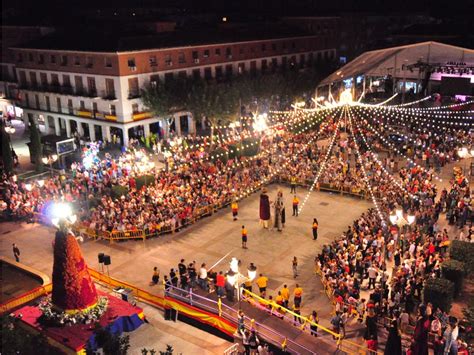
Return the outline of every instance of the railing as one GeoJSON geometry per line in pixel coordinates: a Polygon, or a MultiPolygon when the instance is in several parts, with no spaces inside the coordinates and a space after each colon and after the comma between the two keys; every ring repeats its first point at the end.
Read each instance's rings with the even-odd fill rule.
{"type": "Polygon", "coordinates": [[[46,285],[40,286],[26,293],[12,299],[6,302],[7,303],[0,304],[0,313],[4,313],[16,308],[37,298],[48,293],[52,292],[52,283],[46,285]]]}
{"type": "Polygon", "coordinates": [[[140,112],[138,113],[133,113],[132,115],[132,119],[135,120],[140,120],[152,117],[152,113],[150,112],[140,112]]]}

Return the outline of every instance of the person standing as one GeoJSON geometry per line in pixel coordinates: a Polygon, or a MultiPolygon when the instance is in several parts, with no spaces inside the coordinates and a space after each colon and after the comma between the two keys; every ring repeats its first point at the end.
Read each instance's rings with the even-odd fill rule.
{"type": "Polygon", "coordinates": [[[275,218],[274,224],[274,228],[277,228],[278,231],[281,232],[283,227],[282,222],[282,221],[283,199],[281,190],[280,192],[279,190],[274,206],[275,218]]]}
{"type": "Polygon", "coordinates": [[[301,305],[302,299],[303,289],[298,285],[300,284],[296,284],[296,286],[294,292],[294,303],[298,305],[299,306],[301,305]]]}
{"type": "Polygon", "coordinates": [[[259,288],[260,296],[263,298],[265,298],[266,293],[266,289],[268,281],[268,278],[264,276],[262,275],[264,274],[260,274],[258,280],[257,278],[256,282],[259,288]]]}
{"type": "Polygon", "coordinates": [[[218,273],[216,280],[217,294],[218,297],[222,297],[224,296],[225,286],[225,276],[224,276],[222,271],[219,271],[219,275],[218,273]]]}
{"type": "Polygon", "coordinates": [[[185,259],[181,259],[180,263],[178,264],[178,268],[180,276],[181,276],[187,272],[187,268],[185,264],[185,259]]]}
{"type": "Polygon", "coordinates": [[[298,269],[298,263],[297,258],[295,255],[292,262],[293,277],[296,278],[298,276],[298,272],[297,267],[298,269]]]}
{"type": "Polygon", "coordinates": [[[244,225],[242,225],[241,235],[242,239],[242,248],[247,249],[247,245],[246,247],[247,241],[247,231],[244,225]]]}
{"type": "MultiPolygon", "coordinates": [[[[311,314],[308,318],[311,323],[319,324],[319,318],[317,313],[316,310],[313,310],[311,314]]],[[[312,336],[316,337],[318,336],[317,333],[318,328],[316,325],[312,324],[310,324],[310,331],[312,336]]]]}
{"type": "Polygon", "coordinates": [[[281,291],[281,295],[283,299],[283,306],[288,309],[289,302],[290,292],[286,284],[285,283],[281,291]]]}
{"type": "Polygon", "coordinates": [[[150,285],[154,285],[158,284],[159,280],[159,279],[160,274],[156,266],[153,270],[152,281],[150,285]]]}
{"type": "Polygon", "coordinates": [[[312,227],[313,240],[317,240],[318,236],[318,221],[315,217],[313,220],[312,227]]]}
{"type": "Polygon", "coordinates": [[[270,201],[267,192],[266,188],[264,188],[260,196],[260,203],[259,210],[260,222],[262,226],[266,229],[268,229],[268,224],[271,217],[270,210],[270,201]]]}
{"type": "Polygon", "coordinates": [[[368,287],[369,291],[370,290],[372,285],[375,290],[375,284],[378,273],[376,269],[372,264],[368,269],[369,282],[368,287]]]}
{"type": "Polygon", "coordinates": [[[20,257],[19,259],[20,254],[20,250],[19,249],[15,243],[12,244],[12,245],[14,257],[15,257],[16,262],[20,262],[20,257]]]}
{"type": "Polygon", "coordinates": [[[234,200],[231,205],[232,215],[233,217],[233,221],[236,221],[238,218],[238,205],[237,200],[234,200]]]}
{"type": "Polygon", "coordinates": [[[402,347],[401,336],[398,328],[398,324],[399,312],[395,310],[394,315],[394,319],[391,320],[390,325],[387,341],[385,348],[384,355],[402,355],[402,347]]]}
{"type": "Polygon", "coordinates": [[[428,347],[428,336],[430,328],[430,320],[426,313],[426,306],[422,304],[418,307],[419,316],[418,320],[417,320],[413,336],[413,354],[420,355],[428,355],[429,352],[428,347]]]}
{"type": "Polygon", "coordinates": [[[208,277],[207,272],[206,265],[207,264],[203,263],[199,271],[199,277],[198,281],[200,286],[203,290],[208,291],[208,277]]]}
{"type": "Polygon", "coordinates": [[[298,216],[299,200],[295,194],[292,202],[293,209],[293,213],[292,216],[298,216]]]}
{"type": "Polygon", "coordinates": [[[290,179],[290,184],[291,188],[290,193],[296,193],[296,187],[297,181],[296,176],[292,175],[290,179]]]}

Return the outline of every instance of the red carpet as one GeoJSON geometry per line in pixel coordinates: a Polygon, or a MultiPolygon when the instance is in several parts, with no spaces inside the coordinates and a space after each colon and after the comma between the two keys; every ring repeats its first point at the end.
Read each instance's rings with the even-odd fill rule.
{"type": "MultiPolygon", "coordinates": [[[[49,327],[45,328],[37,322],[42,314],[38,307],[30,306],[26,306],[14,312],[15,317],[22,313],[21,321],[38,331],[42,331],[48,337],[68,348],[77,352],[84,348],[93,334],[94,324],[81,324],[63,327],[49,327]]],[[[97,291],[99,296],[103,296],[107,297],[109,301],[107,310],[101,318],[99,322],[103,327],[110,326],[113,332],[132,331],[137,328],[142,324],[143,314],[143,310],[113,296],[97,291]]]]}

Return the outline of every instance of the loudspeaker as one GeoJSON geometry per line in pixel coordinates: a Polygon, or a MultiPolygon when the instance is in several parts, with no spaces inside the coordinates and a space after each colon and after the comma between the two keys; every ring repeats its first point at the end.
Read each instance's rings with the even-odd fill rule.
{"type": "Polygon", "coordinates": [[[109,255],[104,255],[103,258],[104,265],[110,265],[111,263],[111,259],[109,255]]]}
{"type": "Polygon", "coordinates": [[[103,263],[104,262],[104,258],[105,254],[103,253],[99,253],[98,256],[98,261],[99,263],[103,263]]]}

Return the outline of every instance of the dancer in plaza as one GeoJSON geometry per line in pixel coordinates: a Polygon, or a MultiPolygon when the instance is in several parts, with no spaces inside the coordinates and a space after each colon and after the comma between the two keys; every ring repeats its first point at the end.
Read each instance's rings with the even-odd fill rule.
{"type": "Polygon", "coordinates": [[[312,227],[313,240],[317,240],[318,236],[318,228],[319,226],[318,221],[315,217],[313,220],[312,227]]]}
{"type": "Polygon", "coordinates": [[[260,196],[260,205],[259,209],[260,217],[260,222],[262,226],[266,229],[268,229],[269,221],[271,217],[270,210],[270,203],[269,196],[268,196],[266,188],[263,188],[262,192],[260,196]]]}
{"type": "Polygon", "coordinates": [[[297,180],[296,176],[292,175],[294,176],[291,176],[290,183],[291,188],[290,193],[296,193],[296,190],[297,180]]]}
{"type": "Polygon", "coordinates": [[[20,262],[20,257],[19,259],[20,254],[20,250],[19,249],[15,243],[13,243],[12,246],[13,252],[16,262],[20,262]]]}
{"type": "Polygon", "coordinates": [[[294,277],[295,279],[298,275],[298,263],[297,258],[295,255],[292,261],[293,278],[294,277]]]}
{"type": "Polygon", "coordinates": [[[277,195],[277,197],[274,203],[274,216],[275,214],[274,228],[277,228],[278,231],[281,232],[283,227],[282,220],[282,213],[284,205],[283,204],[283,196],[281,191],[279,191],[277,195]]]}
{"type": "Polygon", "coordinates": [[[242,225],[241,235],[242,241],[242,247],[243,249],[247,249],[247,231],[244,225],[242,225]]]}
{"type": "Polygon", "coordinates": [[[238,218],[238,205],[237,200],[234,200],[231,205],[232,215],[233,217],[233,221],[236,221],[238,218]]]}

